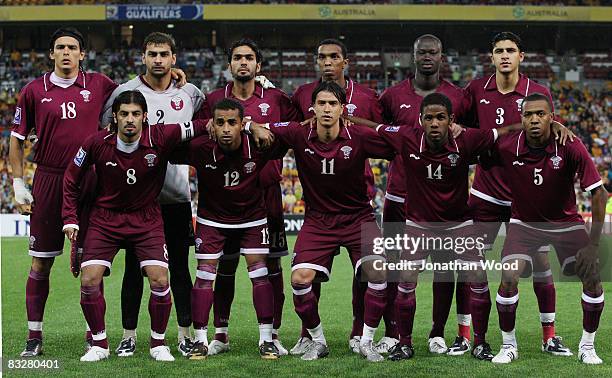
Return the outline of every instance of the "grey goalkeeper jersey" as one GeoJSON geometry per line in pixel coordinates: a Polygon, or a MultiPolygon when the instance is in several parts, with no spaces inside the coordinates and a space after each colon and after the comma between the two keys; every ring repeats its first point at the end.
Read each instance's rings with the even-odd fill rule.
{"type": "MultiPolygon", "coordinates": [[[[108,125],[112,120],[112,104],[115,98],[122,92],[128,90],[139,90],[144,96],[147,102],[149,124],[166,124],[188,122],[200,108],[204,101],[204,96],[200,90],[189,82],[181,88],[176,88],[174,80],[165,91],[155,91],[139,76],[117,87],[111,95],[105,106],[101,125],[108,125]]],[[[162,204],[169,204],[189,202],[191,198],[189,184],[189,165],[177,165],[168,163],[168,167],[163,188],[158,200],[162,204]]]]}

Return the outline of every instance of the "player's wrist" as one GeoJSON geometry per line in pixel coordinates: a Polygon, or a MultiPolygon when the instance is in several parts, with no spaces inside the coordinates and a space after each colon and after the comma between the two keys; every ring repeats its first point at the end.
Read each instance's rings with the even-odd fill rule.
{"type": "Polygon", "coordinates": [[[62,231],[64,231],[69,228],[72,228],[76,230],[79,230],[79,226],[77,224],[73,223],[68,223],[70,224],[65,224],[62,229],[62,231]]]}

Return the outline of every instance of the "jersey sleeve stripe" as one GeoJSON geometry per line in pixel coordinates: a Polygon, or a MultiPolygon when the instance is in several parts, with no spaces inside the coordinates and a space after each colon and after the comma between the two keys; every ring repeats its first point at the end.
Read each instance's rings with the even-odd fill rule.
{"type": "Polygon", "coordinates": [[[13,136],[18,139],[23,140],[25,140],[25,136],[22,135],[14,131],[12,131],[11,134],[11,136],[13,136]]]}
{"type": "Polygon", "coordinates": [[[584,192],[589,192],[598,187],[603,185],[603,184],[602,180],[599,180],[599,181],[585,188],[584,192]]]}

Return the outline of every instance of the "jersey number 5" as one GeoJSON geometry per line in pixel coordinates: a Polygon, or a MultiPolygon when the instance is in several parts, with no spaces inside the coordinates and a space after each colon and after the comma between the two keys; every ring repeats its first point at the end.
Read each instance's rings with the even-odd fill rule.
{"type": "Polygon", "coordinates": [[[542,169],[536,168],[534,168],[534,181],[533,179],[534,184],[539,186],[540,185],[543,183],[543,176],[539,173],[543,170],[542,169]]]}

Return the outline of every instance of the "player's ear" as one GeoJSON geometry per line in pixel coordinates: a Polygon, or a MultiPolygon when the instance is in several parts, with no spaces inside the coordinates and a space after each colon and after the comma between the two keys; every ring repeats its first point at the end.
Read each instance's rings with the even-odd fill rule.
{"type": "Polygon", "coordinates": [[[450,120],[449,125],[452,125],[455,121],[455,117],[454,113],[450,115],[449,120],[450,120]]]}
{"type": "Polygon", "coordinates": [[[176,63],[176,54],[172,54],[172,65],[173,67],[176,63]]]}
{"type": "Polygon", "coordinates": [[[256,73],[260,73],[261,69],[261,62],[258,62],[256,65],[256,73]]]}
{"type": "Polygon", "coordinates": [[[525,54],[523,53],[525,52],[520,51],[519,54],[519,61],[522,62],[523,62],[525,54]]]}
{"type": "Polygon", "coordinates": [[[141,58],[142,64],[145,65],[145,54],[143,51],[141,58]]]}
{"type": "Polygon", "coordinates": [[[84,50],[80,50],[79,58],[79,61],[83,62],[82,61],[84,60],[85,56],[85,52],[84,50]]]}
{"type": "Polygon", "coordinates": [[[49,58],[52,60],[54,60],[53,53],[53,49],[50,49],[49,52],[49,58]]]}

